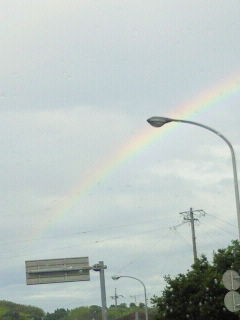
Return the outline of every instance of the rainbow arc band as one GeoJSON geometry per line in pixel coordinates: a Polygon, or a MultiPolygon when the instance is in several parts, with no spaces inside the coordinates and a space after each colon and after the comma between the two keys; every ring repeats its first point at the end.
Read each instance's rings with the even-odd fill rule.
{"type": "MultiPolygon", "coordinates": [[[[128,137],[126,141],[120,146],[118,146],[101,161],[99,162],[84,175],[66,194],[59,199],[54,200],[45,210],[49,211],[49,217],[37,224],[36,228],[32,228],[29,234],[29,238],[36,239],[48,231],[52,228],[56,229],[56,222],[63,220],[67,217],[71,209],[75,207],[85,196],[97,186],[99,182],[103,182],[136,155],[142,152],[150,145],[161,139],[170,131],[175,127],[173,126],[169,126],[159,132],[154,132],[146,128],[145,128],[131,137],[128,137]]],[[[223,80],[211,87],[205,89],[194,97],[175,107],[175,108],[171,113],[174,118],[190,119],[192,115],[195,115],[218,107],[218,103],[221,103],[225,100],[231,98],[240,93],[240,70],[229,75],[223,80]]]]}
{"type": "Polygon", "coordinates": [[[149,124],[155,127],[160,127],[167,123],[172,122],[178,122],[190,124],[198,126],[206,129],[214,133],[224,140],[227,144],[229,148],[231,153],[233,171],[235,198],[237,215],[238,227],[238,236],[240,241],[240,206],[239,193],[238,180],[236,163],[236,159],[234,150],[232,145],[228,139],[216,130],[210,127],[200,123],[192,121],[186,120],[175,119],[162,117],[152,117],[147,120],[149,124]]]}

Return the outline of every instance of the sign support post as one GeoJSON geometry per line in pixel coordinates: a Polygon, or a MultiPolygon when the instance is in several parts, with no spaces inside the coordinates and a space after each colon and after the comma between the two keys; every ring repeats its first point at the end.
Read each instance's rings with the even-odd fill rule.
{"type": "Polygon", "coordinates": [[[99,271],[100,277],[100,284],[101,292],[102,310],[102,320],[107,320],[107,308],[106,297],[105,280],[104,269],[108,268],[105,266],[103,261],[99,261],[99,263],[94,265],[93,268],[94,271],[99,271]]]}

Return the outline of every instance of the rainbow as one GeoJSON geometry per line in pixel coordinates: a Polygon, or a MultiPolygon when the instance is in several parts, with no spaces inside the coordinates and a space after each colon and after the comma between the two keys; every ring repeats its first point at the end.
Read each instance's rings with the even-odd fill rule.
{"type": "MultiPolygon", "coordinates": [[[[97,185],[97,183],[110,176],[118,168],[132,157],[141,152],[149,145],[160,139],[162,137],[178,123],[171,123],[159,129],[151,128],[146,122],[146,126],[136,135],[131,138],[116,150],[93,171],[85,176],[81,183],[76,185],[63,199],[58,201],[53,207],[49,209],[49,219],[39,225],[39,229],[34,231],[34,235],[39,232],[49,229],[58,220],[62,217],[72,208],[91,190],[97,185]]],[[[240,92],[240,77],[238,72],[238,76],[234,76],[211,89],[203,92],[190,101],[176,107],[171,114],[165,115],[159,115],[172,118],[189,119],[194,115],[203,112],[207,109],[218,106],[216,105],[233,95],[240,92]]]]}

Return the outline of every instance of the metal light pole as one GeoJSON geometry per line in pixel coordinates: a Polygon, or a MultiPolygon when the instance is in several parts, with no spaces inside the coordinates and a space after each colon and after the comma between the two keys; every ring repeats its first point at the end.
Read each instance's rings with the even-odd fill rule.
{"type": "Polygon", "coordinates": [[[160,127],[167,123],[172,122],[179,122],[186,123],[202,127],[214,133],[224,140],[227,144],[230,150],[232,159],[233,174],[234,182],[235,198],[237,215],[238,227],[238,236],[240,241],[240,206],[239,193],[238,182],[237,171],[235,153],[232,145],[227,138],[220,133],[214,129],[208,126],[196,122],[185,120],[174,119],[163,117],[152,117],[147,120],[152,126],[156,127],[160,127]]]}
{"type": "Polygon", "coordinates": [[[114,275],[116,276],[112,276],[113,281],[114,280],[117,280],[124,277],[125,278],[130,278],[138,281],[139,282],[140,282],[144,289],[145,306],[145,319],[148,320],[148,315],[147,300],[146,288],[145,285],[140,279],[130,276],[120,275],[122,276],[118,275],[114,275]]]}

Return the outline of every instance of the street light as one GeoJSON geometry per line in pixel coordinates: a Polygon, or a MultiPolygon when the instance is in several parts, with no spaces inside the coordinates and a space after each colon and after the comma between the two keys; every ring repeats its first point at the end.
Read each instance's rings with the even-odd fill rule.
{"type": "Polygon", "coordinates": [[[235,153],[232,145],[227,138],[220,133],[214,129],[205,125],[195,122],[192,121],[175,119],[163,117],[158,117],[154,116],[156,117],[152,117],[147,120],[149,124],[155,127],[160,127],[167,123],[172,122],[179,122],[186,123],[199,126],[204,128],[214,133],[224,140],[227,144],[230,149],[231,153],[232,161],[233,172],[234,182],[235,198],[237,215],[238,227],[238,231],[239,241],[240,239],[240,206],[239,193],[238,182],[237,171],[235,153]]]}
{"type": "Polygon", "coordinates": [[[118,275],[115,275],[113,276],[112,277],[113,280],[117,280],[121,278],[130,278],[138,281],[139,282],[140,282],[144,289],[145,307],[145,320],[148,320],[148,315],[147,300],[146,288],[145,285],[140,279],[130,276],[120,275],[122,276],[118,275]]]}

